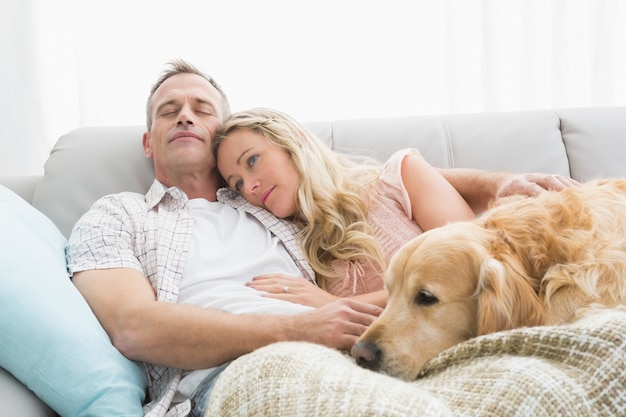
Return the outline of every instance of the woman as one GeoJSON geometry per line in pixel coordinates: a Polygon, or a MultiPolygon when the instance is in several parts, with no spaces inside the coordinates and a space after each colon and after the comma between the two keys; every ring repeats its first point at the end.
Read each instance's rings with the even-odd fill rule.
{"type": "Polygon", "coordinates": [[[296,286],[291,278],[275,275],[257,276],[249,285],[259,290],[267,291],[271,297],[288,299],[316,307],[337,297],[353,297],[384,306],[387,296],[381,276],[390,258],[401,245],[422,232],[454,221],[471,219],[475,214],[462,197],[435,168],[428,164],[414,148],[397,152],[383,165],[366,160],[358,161],[331,150],[318,138],[291,117],[275,110],[260,108],[234,114],[223,125],[213,142],[213,151],[219,170],[229,187],[254,204],[266,209],[278,217],[292,220],[301,228],[298,237],[319,284],[326,293],[303,280],[296,286]],[[289,294],[271,292],[289,284],[289,294]]]}

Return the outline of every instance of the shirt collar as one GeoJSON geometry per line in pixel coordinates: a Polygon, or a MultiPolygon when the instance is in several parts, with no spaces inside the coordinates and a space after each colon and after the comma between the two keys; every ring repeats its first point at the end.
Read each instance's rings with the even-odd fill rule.
{"type": "Polygon", "coordinates": [[[178,204],[181,208],[188,200],[186,194],[179,188],[175,186],[168,188],[157,180],[155,179],[145,197],[149,211],[166,199],[171,199],[169,200],[178,204]]]}

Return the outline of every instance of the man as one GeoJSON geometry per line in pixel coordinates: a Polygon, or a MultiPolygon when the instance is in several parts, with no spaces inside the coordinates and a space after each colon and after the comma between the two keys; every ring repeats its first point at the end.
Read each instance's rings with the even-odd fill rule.
{"type": "MultiPolygon", "coordinates": [[[[314,309],[269,298],[243,284],[252,276],[269,272],[303,276],[314,282],[313,275],[293,237],[292,226],[257,208],[251,209],[258,218],[216,201],[216,193],[221,181],[210,150],[211,140],[229,113],[228,101],[222,90],[212,79],[184,61],[174,61],[154,86],[147,102],[147,130],[142,138],[146,156],[153,159],[156,179],[147,194],[123,193],[102,198],[77,223],[68,242],[68,264],[76,286],[86,299],[116,347],[128,358],[146,363],[150,379],[149,393],[151,401],[146,407],[146,414],[163,415],[169,408],[172,415],[202,415],[217,376],[229,362],[260,347],[279,341],[308,341],[348,351],[360,335],[382,311],[379,307],[345,299],[314,309]]],[[[520,176],[506,175],[494,177],[479,171],[451,172],[450,180],[469,200],[474,194],[477,207],[504,190],[515,191],[534,184],[520,176]]],[[[535,182],[558,189],[565,186],[556,178],[538,175],[535,182]]]]}

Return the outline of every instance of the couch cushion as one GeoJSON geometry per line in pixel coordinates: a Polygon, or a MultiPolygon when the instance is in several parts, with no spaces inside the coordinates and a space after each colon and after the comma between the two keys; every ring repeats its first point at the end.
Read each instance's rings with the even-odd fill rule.
{"type": "Polygon", "coordinates": [[[65,252],[66,239],[49,219],[7,188],[0,185],[0,300],[0,366],[12,374],[59,414],[65,416],[142,416],[142,404],[147,383],[143,366],[124,358],[114,347],[87,304],[71,282],[66,269],[65,252]]]}
{"type": "Polygon", "coordinates": [[[5,370],[0,367],[0,415],[5,416],[34,417],[55,417],[58,415],[45,404],[21,383],[5,370]]]}
{"type": "Polygon", "coordinates": [[[429,163],[439,168],[473,168],[494,171],[525,172],[543,172],[570,176],[567,153],[561,137],[559,117],[550,111],[519,111],[435,116],[421,116],[375,119],[335,121],[332,126],[332,148],[338,150],[369,149],[374,157],[384,162],[394,151],[405,148],[416,147],[429,163]]]}
{"type": "Polygon", "coordinates": [[[566,146],[571,168],[571,176],[580,181],[588,181],[596,178],[611,177],[617,177],[626,178],[626,164],[623,159],[626,154],[626,107],[598,107],[600,108],[572,109],[559,110],[563,140],[566,146]]]}
{"type": "Polygon", "coordinates": [[[125,191],[145,193],[154,179],[153,162],[144,156],[142,145],[142,134],[145,129],[140,125],[135,126],[87,127],[76,129],[59,138],[45,164],[43,177],[35,189],[32,204],[51,219],[57,226],[65,237],[69,237],[72,228],[81,215],[85,213],[97,199],[105,195],[125,191]]]}

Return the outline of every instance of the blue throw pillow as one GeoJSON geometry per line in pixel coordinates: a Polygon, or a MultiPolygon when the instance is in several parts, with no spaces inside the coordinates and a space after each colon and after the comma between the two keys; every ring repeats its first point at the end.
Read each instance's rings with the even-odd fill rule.
{"type": "Polygon", "coordinates": [[[143,416],[142,408],[147,382],[143,366],[127,359],[115,348],[83,298],[71,282],[66,269],[65,252],[66,239],[49,219],[8,188],[0,186],[0,366],[12,374],[59,414],[63,416],[143,416]]]}

